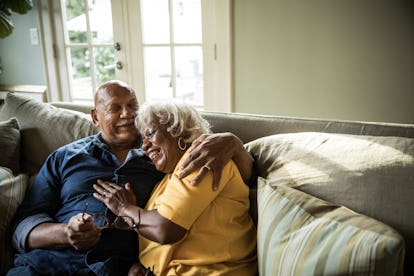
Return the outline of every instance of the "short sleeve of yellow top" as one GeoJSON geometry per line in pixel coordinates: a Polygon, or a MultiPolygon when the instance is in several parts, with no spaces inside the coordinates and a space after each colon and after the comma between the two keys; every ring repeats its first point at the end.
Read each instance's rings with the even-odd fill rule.
{"type": "Polygon", "coordinates": [[[226,165],[222,173],[217,192],[212,190],[213,175],[210,171],[196,187],[189,183],[198,172],[195,172],[181,180],[175,175],[179,170],[179,164],[185,159],[186,153],[181,159],[173,173],[166,176],[156,187],[146,207],[147,211],[155,209],[164,217],[188,230],[186,236],[180,241],[174,244],[163,245],[139,236],[140,254],[140,262],[147,267],[154,267],[155,275],[257,275],[256,244],[256,230],[248,211],[249,207],[249,189],[243,181],[235,164],[231,161],[226,165]]]}

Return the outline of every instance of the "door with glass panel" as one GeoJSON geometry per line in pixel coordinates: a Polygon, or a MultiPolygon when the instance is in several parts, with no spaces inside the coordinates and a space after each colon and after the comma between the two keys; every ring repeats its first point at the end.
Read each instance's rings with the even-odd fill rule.
{"type": "Polygon", "coordinates": [[[140,10],[141,8],[142,48],[144,65],[145,85],[145,100],[164,100],[173,98],[187,102],[199,108],[203,108],[204,104],[203,89],[203,54],[202,33],[201,0],[141,0],[140,10]]]}
{"type": "MultiPolygon", "coordinates": [[[[68,76],[68,83],[72,101],[92,101],[93,93],[98,85],[108,80],[119,79],[126,81],[123,54],[124,42],[116,36],[122,32],[114,31],[116,26],[113,18],[118,18],[123,15],[117,14],[121,10],[118,6],[120,1],[112,0],[63,0],[61,5],[62,11],[63,26],[65,35],[64,40],[65,53],[68,76]]],[[[117,28],[122,30],[122,26],[117,28]]]]}
{"type": "Polygon", "coordinates": [[[215,107],[225,102],[227,110],[229,101],[222,94],[229,95],[229,66],[228,44],[217,42],[216,37],[229,28],[217,23],[221,11],[226,19],[229,13],[229,2],[224,0],[102,0],[61,0],[64,37],[65,60],[66,68],[61,70],[67,72],[67,85],[63,84],[63,91],[70,91],[72,101],[90,101],[97,86],[106,80],[119,79],[129,83],[136,91],[140,101],[176,99],[187,102],[200,109],[213,106],[211,98],[219,103],[214,102],[215,107]],[[216,97],[215,91],[220,91],[220,97],[216,97]],[[217,49],[222,50],[217,56],[217,49]]]}

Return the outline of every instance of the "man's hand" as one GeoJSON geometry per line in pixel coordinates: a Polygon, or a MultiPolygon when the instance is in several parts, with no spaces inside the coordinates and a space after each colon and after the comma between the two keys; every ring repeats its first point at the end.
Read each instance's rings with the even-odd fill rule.
{"type": "Polygon", "coordinates": [[[232,159],[235,161],[244,180],[247,183],[251,176],[253,161],[249,154],[245,149],[241,140],[231,133],[221,133],[217,134],[204,134],[194,141],[189,149],[189,154],[188,156],[181,165],[181,170],[179,174],[179,178],[183,178],[192,172],[198,169],[198,173],[192,181],[192,185],[197,185],[210,169],[213,173],[213,190],[217,190],[221,176],[222,171],[225,165],[232,159]]]}
{"type": "Polygon", "coordinates": [[[79,251],[83,251],[91,248],[99,242],[100,238],[100,231],[94,226],[91,215],[79,213],[71,218],[68,223],[62,223],[48,222],[42,223],[33,228],[26,241],[27,245],[27,248],[33,249],[40,248],[46,248],[51,249],[72,247],[79,251]]]}
{"type": "Polygon", "coordinates": [[[69,244],[77,250],[82,251],[89,249],[96,245],[99,241],[100,237],[100,232],[95,226],[90,215],[80,213],[70,219],[67,225],[66,230],[66,236],[69,244]]]}

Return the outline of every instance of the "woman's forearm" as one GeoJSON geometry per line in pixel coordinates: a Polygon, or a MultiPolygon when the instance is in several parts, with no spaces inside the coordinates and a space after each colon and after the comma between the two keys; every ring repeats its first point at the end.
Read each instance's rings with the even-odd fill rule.
{"type": "Polygon", "coordinates": [[[241,141],[235,136],[235,138],[239,140],[239,144],[235,146],[235,148],[234,153],[232,158],[235,163],[236,164],[243,179],[245,183],[249,183],[253,174],[253,167],[254,161],[251,155],[247,151],[244,147],[241,141]]]}
{"type": "Polygon", "coordinates": [[[169,244],[174,243],[180,240],[185,236],[186,230],[178,225],[165,218],[159,214],[157,210],[145,210],[140,208],[136,206],[132,206],[125,210],[125,215],[131,217],[136,225],[136,228],[139,234],[148,239],[162,244],[169,244]]]}

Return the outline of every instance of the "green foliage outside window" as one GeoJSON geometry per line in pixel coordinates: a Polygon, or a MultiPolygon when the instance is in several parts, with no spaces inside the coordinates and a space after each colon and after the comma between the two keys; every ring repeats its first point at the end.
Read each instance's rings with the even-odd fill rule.
{"type": "MultiPolygon", "coordinates": [[[[115,68],[105,68],[107,66],[115,63],[114,58],[114,54],[112,46],[108,47],[97,47],[93,48],[93,54],[95,61],[95,68],[96,78],[98,83],[105,81],[110,80],[115,78],[115,68]]],[[[84,47],[75,48],[73,47],[71,51],[72,66],[74,78],[88,78],[91,74],[90,66],[92,66],[90,59],[88,48],[84,47]]],[[[66,0],[66,13],[67,21],[82,15],[85,14],[85,0],[66,0]]],[[[69,41],[72,43],[84,43],[88,41],[87,33],[80,31],[69,31],[69,41]]],[[[92,38],[96,37],[96,32],[92,32],[92,38]]]]}

